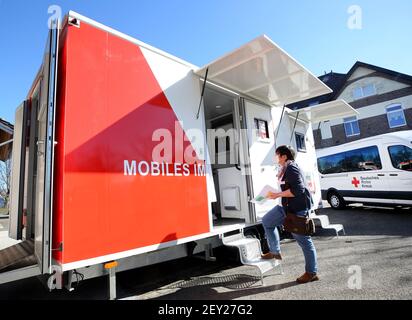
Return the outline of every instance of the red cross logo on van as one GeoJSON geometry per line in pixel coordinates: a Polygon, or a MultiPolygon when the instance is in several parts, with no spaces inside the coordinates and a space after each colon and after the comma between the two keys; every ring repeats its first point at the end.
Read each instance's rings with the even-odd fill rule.
{"type": "Polygon", "coordinates": [[[358,186],[360,183],[359,179],[358,181],[356,177],[354,177],[351,183],[357,188],[358,188],[358,186]]]}

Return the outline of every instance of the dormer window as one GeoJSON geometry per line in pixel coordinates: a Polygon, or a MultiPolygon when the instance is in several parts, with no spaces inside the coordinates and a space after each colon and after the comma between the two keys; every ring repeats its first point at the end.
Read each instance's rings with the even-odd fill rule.
{"type": "Polygon", "coordinates": [[[375,84],[368,84],[368,85],[356,87],[353,91],[353,96],[354,100],[362,99],[363,98],[377,94],[376,93],[376,89],[374,85],[375,84]]]}

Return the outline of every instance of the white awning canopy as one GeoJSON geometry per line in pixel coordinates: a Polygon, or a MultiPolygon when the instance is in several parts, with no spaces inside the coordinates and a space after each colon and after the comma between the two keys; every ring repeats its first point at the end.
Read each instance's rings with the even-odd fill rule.
{"type": "Polygon", "coordinates": [[[291,115],[296,117],[297,113],[299,113],[298,118],[305,121],[316,123],[323,121],[332,120],[337,118],[341,118],[355,116],[359,114],[356,110],[343,100],[335,100],[333,101],[300,109],[294,111],[289,113],[291,115]]]}
{"type": "Polygon", "coordinates": [[[321,95],[331,93],[332,90],[284,51],[266,36],[264,35],[251,41],[245,45],[195,71],[198,76],[205,77],[206,69],[209,68],[207,80],[237,92],[254,98],[270,105],[281,106],[312,98],[321,95]]]}

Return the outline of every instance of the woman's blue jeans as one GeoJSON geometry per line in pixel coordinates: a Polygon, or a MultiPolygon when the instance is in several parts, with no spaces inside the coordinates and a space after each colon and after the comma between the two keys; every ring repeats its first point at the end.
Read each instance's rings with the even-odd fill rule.
{"type": "MultiPolygon", "coordinates": [[[[279,233],[277,227],[282,226],[286,215],[283,207],[278,205],[272,209],[263,217],[262,222],[266,235],[268,242],[269,248],[271,252],[276,254],[280,254],[280,240],[279,233]]],[[[305,271],[309,273],[317,273],[317,254],[316,249],[310,236],[299,235],[292,233],[292,235],[302,249],[305,259],[305,271]]],[[[296,213],[299,216],[306,216],[307,212],[305,211],[301,211],[296,213]]]]}

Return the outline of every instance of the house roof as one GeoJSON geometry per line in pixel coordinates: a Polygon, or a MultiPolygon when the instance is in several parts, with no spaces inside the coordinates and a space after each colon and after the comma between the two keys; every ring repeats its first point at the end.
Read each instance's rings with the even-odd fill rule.
{"type": "Polygon", "coordinates": [[[374,65],[358,61],[354,64],[354,65],[349,71],[346,76],[345,83],[355,71],[357,68],[362,67],[377,71],[378,72],[384,73],[391,76],[395,78],[394,80],[397,81],[407,82],[412,84],[412,76],[407,74],[402,73],[392,70],[381,67],[374,65]]]}
{"type": "Polygon", "coordinates": [[[345,82],[346,74],[337,73],[331,72],[324,75],[317,77],[334,91],[328,94],[298,102],[293,104],[287,105],[287,107],[294,110],[304,108],[312,104],[319,103],[319,104],[327,102],[333,100],[334,94],[337,91],[342,87],[345,82]]]}
{"type": "Polygon", "coordinates": [[[360,67],[362,67],[373,70],[376,72],[385,74],[389,76],[392,80],[407,83],[412,85],[412,76],[407,74],[402,73],[370,64],[359,61],[357,61],[352,67],[349,72],[345,74],[332,72],[318,77],[322,81],[333,90],[333,93],[325,95],[315,98],[288,105],[287,107],[294,110],[306,107],[313,103],[317,102],[322,103],[328,102],[336,99],[341,93],[345,87],[345,85],[348,81],[354,72],[360,67]]]}
{"type": "MultiPolygon", "coordinates": [[[[1,118],[0,119],[0,144],[7,141],[11,140],[13,137],[13,133],[14,127],[12,124],[1,118]]],[[[0,161],[4,161],[10,157],[12,148],[12,144],[10,143],[0,147],[0,161]]]]}
{"type": "Polygon", "coordinates": [[[14,129],[14,126],[12,124],[5,120],[1,118],[0,119],[0,130],[9,131],[6,129],[9,129],[12,133],[14,129]],[[3,126],[5,127],[7,128],[3,128],[3,126]]]}

